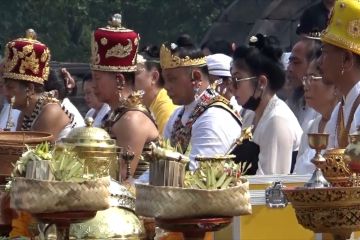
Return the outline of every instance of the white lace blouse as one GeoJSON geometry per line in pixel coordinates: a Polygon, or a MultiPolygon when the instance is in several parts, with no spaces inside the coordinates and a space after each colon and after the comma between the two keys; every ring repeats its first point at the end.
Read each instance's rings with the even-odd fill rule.
{"type": "MultiPolygon", "coordinates": [[[[293,151],[297,151],[299,149],[300,141],[302,134],[302,129],[296,117],[286,103],[274,95],[270,100],[261,117],[253,134],[253,141],[259,145],[260,149],[257,175],[289,174],[291,167],[293,151]]],[[[243,127],[245,128],[253,125],[254,113],[250,113],[245,116],[243,127]]]]}

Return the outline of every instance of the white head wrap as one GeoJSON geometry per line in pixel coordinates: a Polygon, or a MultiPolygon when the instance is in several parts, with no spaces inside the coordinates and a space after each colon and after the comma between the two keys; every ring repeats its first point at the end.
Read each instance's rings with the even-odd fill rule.
{"type": "Polygon", "coordinates": [[[232,58],[224,54],[219,54],[208,55],[206,58],[209,74],[216,76],[220,76],[229,77],[231,76],[230,70],[230,66],[232,61],[232,58]]]}

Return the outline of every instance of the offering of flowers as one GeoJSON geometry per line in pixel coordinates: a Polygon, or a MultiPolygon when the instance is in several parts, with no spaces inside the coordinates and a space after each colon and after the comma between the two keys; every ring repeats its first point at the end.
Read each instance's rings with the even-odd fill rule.
{"type": "Polygon", "coordinates": [[[35,179],[78,182],[93,178],[93,176],[85,173],[84,164],[84,160],[79,158],[75,152],[70,148],[59,146],[52,147],[47,141],[38,145],[34,148],[27,147],[27,151],[25,151],[16,163],[11,177],[23,177],[35,179]]]}
{"type": "Polygon", "coordinates": [[[84,159],[79,158],[76,152],[72,151],[72,147],[56,146],[52,146],[46,142],[38,145],[34,148],[28,147],[16,163],[15,163],[11,181],[7,185],[10,192],[11,199],[10,204],[12,208],[27,211],[31,213],[48,213],[70,211],[94,211],[103,210],[109,207],[109,191],[110,177],[97,178],[92,174],[87,174],[84,164],[84,159]]]}
{"type": "Polygon", "coordinates": [[[241,181],[240,177],[246,172],[248,168],[244,169],[244,166],[235,163],[231,160],[236,156],[230,155],[226,156],[216,156],[212,159],[219,159],[219,162],[209,161],[201,161],[198,168],[194,172],[186,171],[185,182],[185,187],[189,188],[214,190],[217,189],[224,189],[230,187],[237,186],[241,181]]]}

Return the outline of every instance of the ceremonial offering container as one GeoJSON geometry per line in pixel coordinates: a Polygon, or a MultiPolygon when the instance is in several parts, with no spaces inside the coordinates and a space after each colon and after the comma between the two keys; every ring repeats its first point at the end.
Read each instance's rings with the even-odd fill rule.
{"type": "Polygon", "coordinates": [[[188,157],[176,152],[158,146],[154,143],[151,142],[150,145],[149,150],[143,153],[144,159],[150,163],[149,169],[149,184],[156,186],[164,186],[183,187],[185,172],[186,165],[189,161],[188,157]]]}
{"type": "Polygon", "coordinates": [[[324,155],[323,155],[326,160],[326,164],[325,164],[321,167],[320,168],[325,178],[330,182],[332,186],[351,186],[350,177],[352,173],[351,172],[349,168],[349,164],[350,160],[348,158],[344,157],[345,149],[330,149],[326,151],[325,151],[324,155]]]}
{"type": "Polygon", "coordinates": [[[85,127],[76,128],[71,131],[66,138],[64,138],[60,141],[66,146],[71,146],[74,152],[76,152],[79,157],[85,160],[85,169],[86,173],[98,177],[108,176],[109,174],[115,179],[117,179],[119,170],[118,157],[119,149],[116,145],[116,141],[110,137],[110,136],[104,129],[98,128],[92,126],[93,122],[92,118],[85,119],[86,125],[85,127]]]}
{"type": "Polygon", "coordinates": [[[5,185],[8,177],[10,177],[13,168],[13,164],[17,161],[23,152],[26,148],[25,144],[29,146],[34,146],[39,143],[48,141],[49,142],[53,141],[53,137],[50,133],[36,132],[20,132],[22,131],[15,132],[11,132],[5,131],[0,133],[0,197],[0,235],[6,235],[10,231],[11,227],[11,221],[13,216],[13,212],[10,208],[10,197],[8,193],[9,192],[5,192],[5,185]]]}
{"type": "MultiPolygon", "coordinates": [[[[353,232],[360,230],[360,204],[359,199],[360,195],[359,176],[360,170],[357,166],[358,154],[357,150],[360,143],[357,139],[359,139],[359,133],[351,134],[351,142],[345,151],[345,156],[343,150],[330,150],[326,153],[331,153],[327,156],[323,156],[327,159],[320,164],[319,161],[312,161],[318,167],[317,172],[320,168],[324,170],[325,176],[332,186],[326,185],[313,186],[312,184],[307,184],[303,187],[287,187],[282,190],[288,200],[295,209],[297,219],[300,225],[307,229],[311,230],[316,233],[331,233],[334,240],[342,240],[349,239],[353,232]]],[[[314,138],[322,138],[319,135],[314,138]]]]}
{"type": "Polygon", "coordinates": [[[12,180],[10,193],[11,199],[10,206],[14,209],[26,211],[32,213],[48,213],[74,211],[95,211],[107,209],[109,206],[109,189],[110,181],[109,177],[79,182],[47,181],[34,179],[20,178],[17,177],[12,180]]]}
{"type": "MultiPolygon", "coordinates": [[[[13,169],[13,165],[19,158],[26,148],[25,144],[29,146],[34,146],[40,143],[45,142],[50,142],[53,140],[53,136],[51,134],[42,132],[22,131],[18,131],[14,132],[0,132],[0,159],[1,163],[0,168],[0,176],[10,176],[13,169]]],[[[1,184],[5,183],[0,183],[1,184]]]]}

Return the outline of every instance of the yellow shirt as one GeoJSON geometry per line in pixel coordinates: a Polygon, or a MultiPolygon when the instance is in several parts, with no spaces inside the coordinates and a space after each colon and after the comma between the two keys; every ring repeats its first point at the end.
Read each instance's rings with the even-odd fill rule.
{"type": "Polygon", "coordinates": [[[166,124],[167,124],[169,118],[173,112],[177,107],[177,106],[173,104],[165,89],[161,89],[154,100],[153,101],[150,106],[150,110],[153,115],[155,119],[155,121],[158,126],[159,133],[162,135],[166,124]]]}

